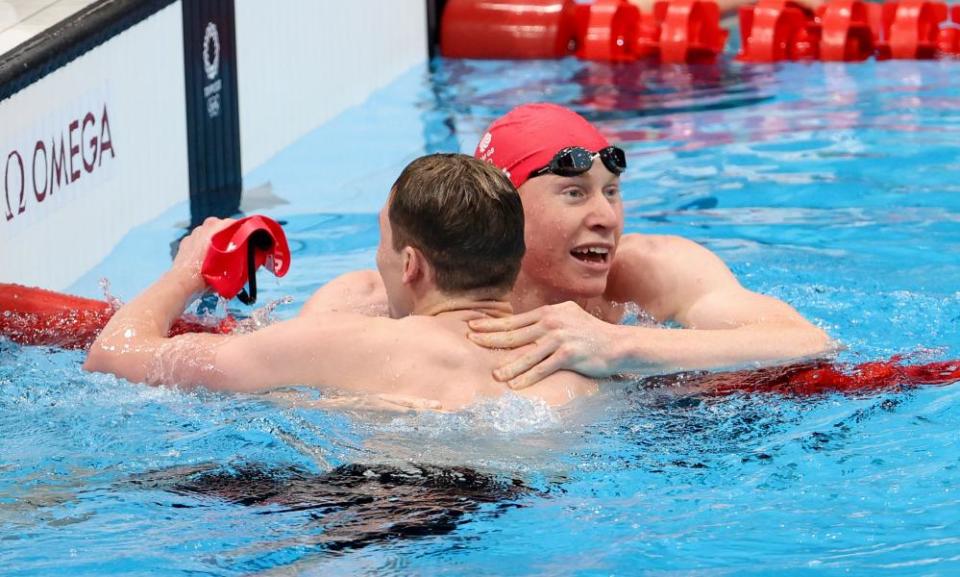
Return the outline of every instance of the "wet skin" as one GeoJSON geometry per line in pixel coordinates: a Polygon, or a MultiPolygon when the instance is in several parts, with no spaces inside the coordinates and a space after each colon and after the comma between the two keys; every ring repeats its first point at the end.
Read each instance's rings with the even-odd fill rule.
{"type": "MultiPolygon", "coordinates": [[[[835,347],[829,337],[782,301],[744,289],[720,258],[695,242],[675,236],[623,234],[623,211],[619,178],[608,171],[597,158],[589,172],[573,178],[546,175],[528,180],[519,188],[524,208],[527,251],[511,300],[515,316],[470,322],[470,338],[477,344],[496,349],[519,349],[494,371],[495,378],[518,390],[527,387],[562,368],[600,379],[621,373],[660,374],[685,370],[730,368],[753,364],[775,364],[831,354],[835,347]],[[657,321],[676,321],[683,329],[620,326],[626,303],[633,303],[657,321]]],[[[305,318],[329,310],[382,311],[387,295],[377,271],[359,271],[341,276],[319,290],[303,308],[305,318]]]]}

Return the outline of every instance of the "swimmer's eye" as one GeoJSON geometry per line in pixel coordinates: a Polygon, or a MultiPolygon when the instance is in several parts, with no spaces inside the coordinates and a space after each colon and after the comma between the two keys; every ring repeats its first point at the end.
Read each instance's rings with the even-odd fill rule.
{"type": "Polygon", "coordinates": [[[561,191],[561,194],[566,197],[572,199],[580,199],[585,198],[586,194],[585,194],[584,190],[578,187],[569,187],[571,188],[566,188],[561,191]]]}
{"type": "Polygon", "coordinates": [[[612,186],[614,187],[608,187],[604,189],[604,195],[609,199],[614,199],[619,198],[621,192],[619,187],[612,186]]]}

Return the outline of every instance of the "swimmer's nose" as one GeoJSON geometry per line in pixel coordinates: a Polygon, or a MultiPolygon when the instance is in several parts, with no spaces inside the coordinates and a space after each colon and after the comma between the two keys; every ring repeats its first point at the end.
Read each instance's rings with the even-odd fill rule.
{"type": "Polygon", "coordinates": [[[619,220],[619,215],[616,209],[615,202],[610,200],[603,194],[599,192],[591,196],[589,207],[590,211],[587,217],[586,225],[592,230],[597,230],[614,229],[618,226],[619,220]]]}

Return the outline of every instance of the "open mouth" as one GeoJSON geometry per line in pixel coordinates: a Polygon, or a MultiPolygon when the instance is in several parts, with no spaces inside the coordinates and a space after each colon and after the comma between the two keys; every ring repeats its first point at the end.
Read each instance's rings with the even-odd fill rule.
{"type": "Polygon", "coordinates": [[[610,256],[610,249],[606,247],[594,246],[587,246],[573,249],[569,252],[573,257],[583,262],[593,264],[607,264],[610,256]]]}

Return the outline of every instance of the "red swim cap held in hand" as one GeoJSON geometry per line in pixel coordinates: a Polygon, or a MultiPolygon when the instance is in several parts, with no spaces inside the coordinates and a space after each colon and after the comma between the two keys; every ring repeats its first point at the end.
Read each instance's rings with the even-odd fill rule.
{"type": "Polygon", "coordinates": [[[492,123],[483,136],[475,152],[475,157],[491,163],[504,171],[518,189],[529,177],[531,172],[549,164],[556,153],[567,147],[578,146],[594,152],[610,146],[606,138],[584,118],[570,109],[555,104],[538,103],[518,106],[492,123]]]}
{"type": "Polygon", "coordinates": [[[201,269],[202,275],[209,286],[222,297],[229,299],[237,296],[245,304],[252,304],[256,299],[256,269],[265,264],[274,275],[280,277],[285,275],[290,266],[290,252],[284,232],[277,222],[265,216],[251,216],[237,221],[213,235],[201,269]],[[242,287],[249,281],[249,293],[242,287]]]}

